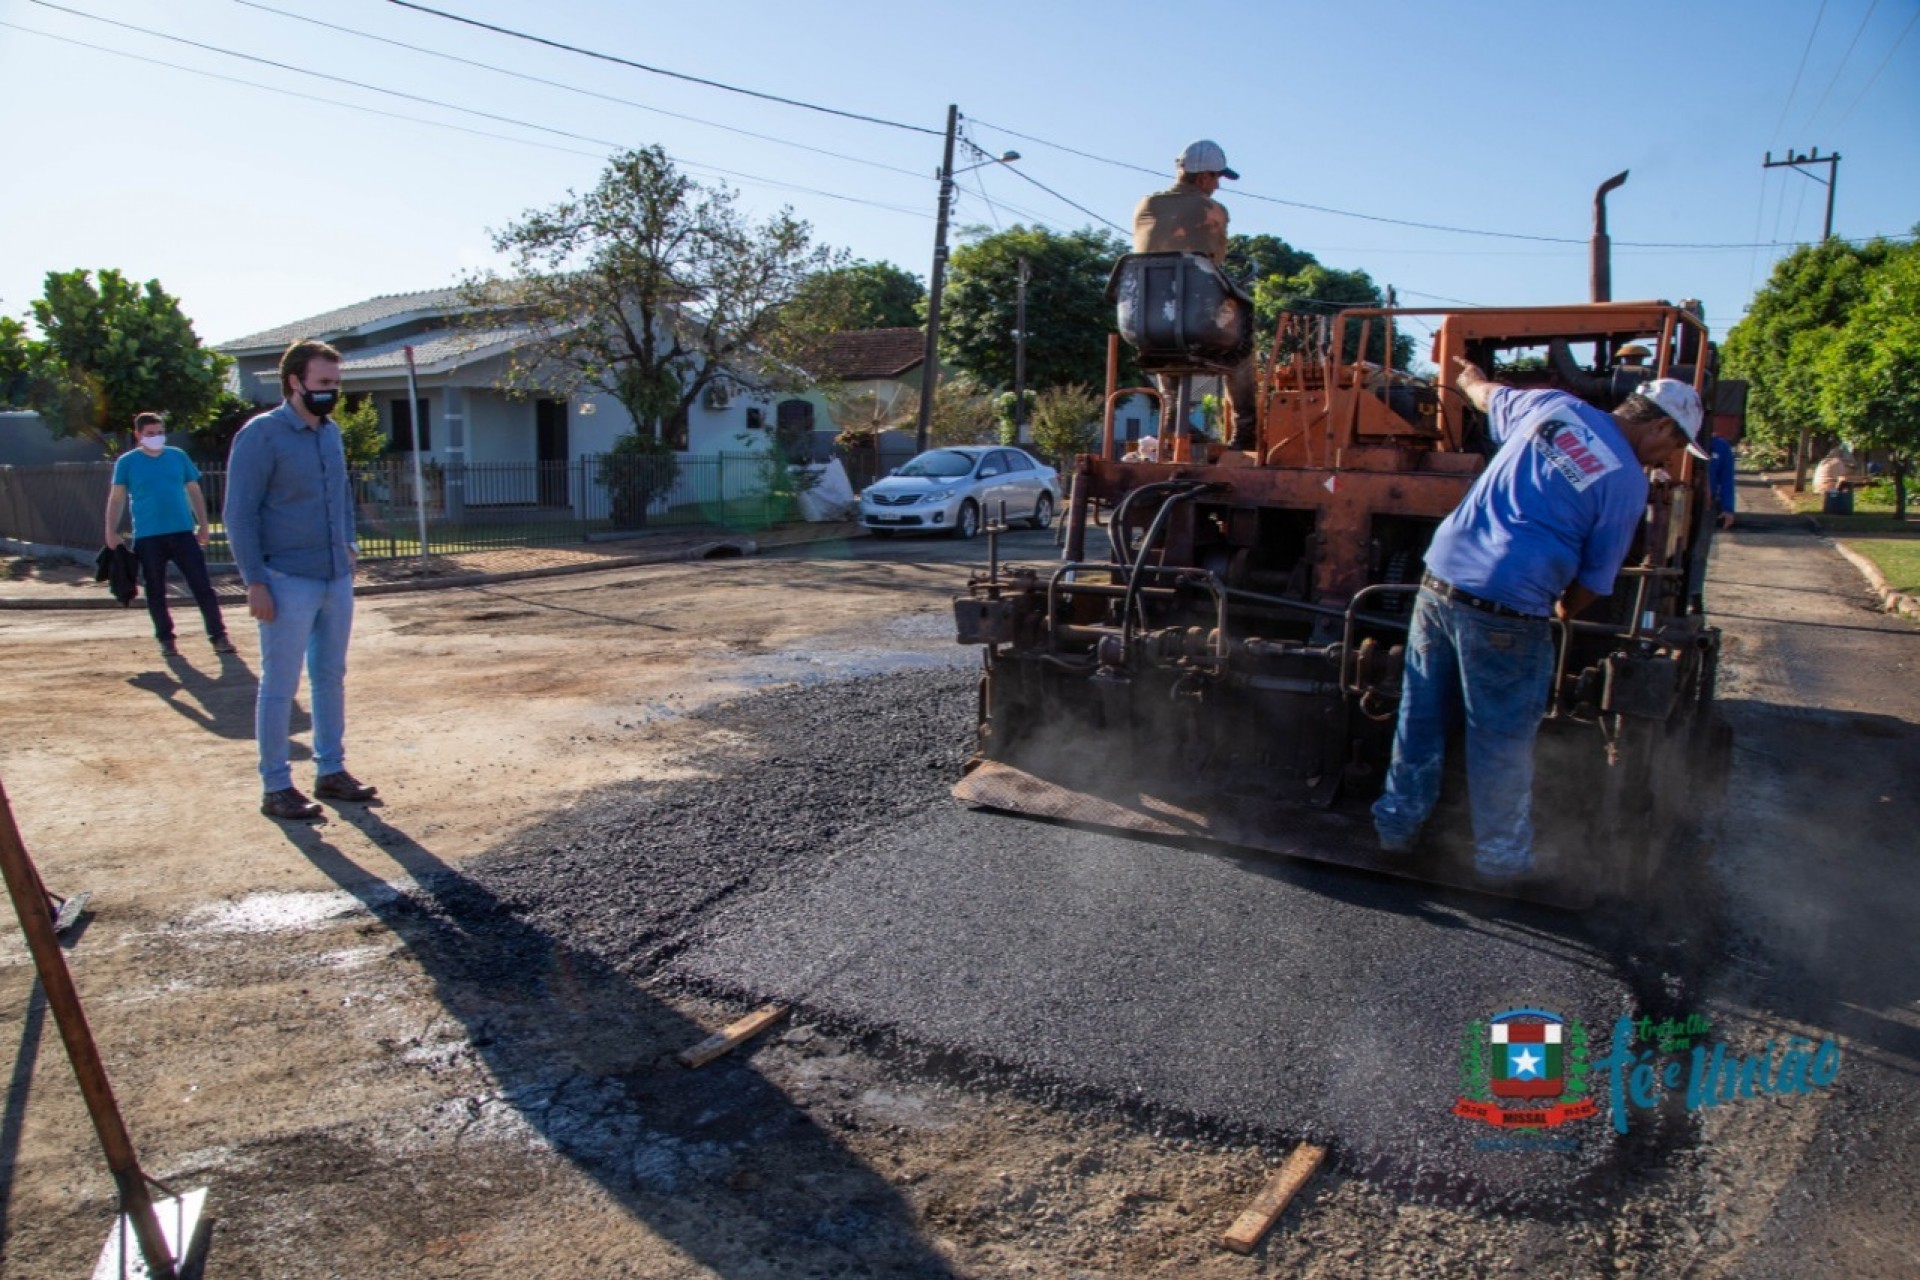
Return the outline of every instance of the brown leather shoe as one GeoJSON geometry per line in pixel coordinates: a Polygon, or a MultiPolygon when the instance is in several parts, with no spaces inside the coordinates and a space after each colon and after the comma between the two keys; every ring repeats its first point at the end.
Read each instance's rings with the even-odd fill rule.
{"type": "Polygon", "coordinates": [[[284,821],[308,821],[319,818],[322,814],[321,806],[312,802],[296,788],[290,787],[281,790],[267,793],[263,796],[261,811],[265,816],[284,821]]]}
{"type": "Polygon", "coordinates": [[[317,798],[357,802],[368,802],[377,796],[377,787],[362,784],[345,770],[318,777],[315,786],[315,794],[317,798]]]}

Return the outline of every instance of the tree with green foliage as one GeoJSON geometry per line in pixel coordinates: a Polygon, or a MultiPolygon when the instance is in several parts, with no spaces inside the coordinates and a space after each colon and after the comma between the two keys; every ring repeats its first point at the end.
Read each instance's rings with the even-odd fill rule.
{"type": "Polygon", "coordinates": [[[386,452],[389,441],[381,425],[377,403],[372,395],[345,396],[342,408],[331,416],[340,431],[347,461],[350,466],[364,466],[376,462],[386,452]]]}
{"type": "Polygon", "coordinates": [[[230,453],[233,438],[249,420],[263,411],[262,406],[229,390],[223,390],[208,411],[201,424],[192,430],[191,435],[195,455],[203,462],[224,464],[230,453]]]}
{"type": "Polygon", "coordinates": [[[646,526],[649,506],[660,496],[670,491],[679,473],[678,459],[670,445],[657,436],[635,432],[617,436],[609,453],[602,455],[596,468],[596,482],[608,490],[610,501],[610,521],[614,528],[624,530],[637,529],[646,526]]]}
{"type": "Polygon", "coordinates": [[[935,446],[991,443],[997,439],[997,415],[992,394],[971,379],[963,377],[941,379],[934,395],[929,426],[929,443],[935,446]]]}
{"type": "Polygon", "coordinates": [[[918,326],[924,322],[926,289],[917,276],[891,263],[860,261],[814,274],[799,287],[793,303],[797,322],[828,332],[918,326]]]}
{"type": "MultiPolygon", "coordinates": [[[[1313,262],[1292,275],[1270,275],[1256,281],[1253,291],[1257,327],[1270,334],[1283,314],[1332,316],[1349,307],[1383,307],[1386,299],[1365,270],[1344,270],[1313,262]]],[[[1404,331],[1395,331],[1392,362],[1397,369],[1408,369],[1414,357],[1415,345],[1412,336],[1404,331]]],[[[1364,358],[1382,364],[1387,353],[1385,324],[1377,322],[1372,328],[1364,358]]],[[[1343,359],[1359,359],[1359,325],[1354,324],[1345,335],[1343,359]]]]}
{"type": "Polygon", "coordinates": [[[1237,281],[1247,282],[1249,289],[1253,283],[1272,276],[1291,277],[1318,263],[1313,254],[1295,248],[1279,237],[1267,234],[1249,235],[1229,235],[1224,265],[1227,274],[1237,281]]]}
{"type": "Polygon", "coordinates": [[[1012,390],[1002,392],[993,398],[999,442],[1006,445],[1017,445],[1019,441],[1020,418],[1018,401],[1023,399],[1027,422],[1031,422],[1037,394],[1034,390],[1029,388],[1018,399],[1012,390]]]}
{"type": "Polygon", "coordinates": [[[133,415],[146,410],[162,413],[175,430],[191,430],[204,422],[222,392],[231,361],[202,345],[176,300],[155,280],[137,284],[111,268],[96,273],[78,269],[46,275],[43,296],[30,306],[39,337],[30,339],[16,321],[0,333],[0,362],[15,381],[25,375],[24,404],[38,413],[56,438],[77,436],[97,441],[110,453],[117,433],[130,430],[133,415]]]}
{"type": "Polygon", "coordinates": [[[1034,449],[1056,466],[1063,467],[1073,456],[1093,451],[1101,425],[1103,396],[1084,384],[1075,383],[1049,389],[1039,394],[1034,405],[1031,420],[1034,449]]]}
{"type": "Polygon", "coordinates": [[[771,393],[801,389],[820,335],[790,306],[810,279],[844,265],[845,255],[812,243],[811,227],[784,209],[764,223],[751,222],[735,208],[736,194],[722,183],[708,188],[681,174],[659,146],[616,153],[593,190],[524,216],[493,236],[493,247],[512,261],[513,278],[487,273],[470,280],[467,291],[479,325],[497,324],[503,310],[532,325],[534,337],[511,356],[502,386],[528,396],[591,388],[607,390],[625,406],[640,436],[658,440],[664,424],[681,420],[709,386],[724,380],[771,393]]]}
{"type": "Polygon", "coordinates": [[[25,325],[19,320],[12,317],[0,316],[0,409],[24,408],[27,404],[31,362],[30,339],[25,325]]]}
{"type": "Polygon", "coordinates": [[[942,311],[941,359],[988,387],[1003,388],[1013,385],[1019,260],[1026,257],[1031,267],[1027,293],[1027,384],[1038,389],[1073,383],[1104,385],[1107,337],[1114,329],[1113,309],[1104,294],[1114,263],[1128,248],[1108,232],[1087,228],[1068,233],[1018,225],[961,246],[952,253],[942,311]]]}
{"type": "Polygon", "coordinates": [[[1866,273],[1860,298],[1844,322],[1812,359],[1817,379],[1815,401],[1822,425],[1852,446],[1885,452],[1894,482],[1896,517],[1907,516],[1907,478],[1920,455],[1920,243],[1889,247],[1882,261],[1866,273]]]}
{"type": "Polygon", "coordinates": [[[1882,240],[1856,246],[1836,238],[1799,248],[1776,263],[1766,285],[1755,296],[1746,317],[1731,329],[1723,349],[1724,374],[1749,382],[1747,427],[1750,444],[1779,454],[1797,447],[1802,431],[1830,430],[1820,403],[1821,368],[1832,367],[1825,353],[1869,294],[1869,279],[1888,258],[1893,246],[1882,240]]]}

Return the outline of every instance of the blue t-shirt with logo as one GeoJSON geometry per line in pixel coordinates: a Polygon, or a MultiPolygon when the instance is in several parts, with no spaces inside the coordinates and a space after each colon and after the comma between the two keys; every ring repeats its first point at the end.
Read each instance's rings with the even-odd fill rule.
{"type": "Polygon", "coordinates": [[[1428,570],[1468,592],[1535,616],[1550,616],[1555,602],[1574,580],[1601,596],[1608,595],[1646,508],[1649,482],[1625,437],[1609,415],[1564,392],[1495,388],[1489,404],[1490,431],[1500,447],[1461,503],[1439,527],[1426,556],[1428,570]]]}
{"type": "Polygon", "coordinates": [[[190,458],[180,449],[168,445],[155,454],[137,447],[121,455],[115,462],[112,484],[126,487],[130,498],[134,536],[138,538],[195,530],[196,524],[184,487],[200,479],[201,474],[190,458]]]}

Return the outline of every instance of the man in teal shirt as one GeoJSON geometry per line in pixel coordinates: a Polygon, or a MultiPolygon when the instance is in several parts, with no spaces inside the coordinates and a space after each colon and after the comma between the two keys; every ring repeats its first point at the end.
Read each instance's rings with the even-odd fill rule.
{"type": "Polygon", "coordinates": [[[182,450],[166,445],[164,421],[158,413],[142,412],[133,420],[137,447],[116,460],[105,516],[105,542],[109,549],[121,545],[120,523],[130,498],[133,517],[133,553],[141,566],[148,607],[162,655],[169,658],[179,656],[167,598],[167,565],[178,565],[202,614],[211,646],[220,654],[234,654],[203,552],[211,532],[198,469],[182,450]]]}

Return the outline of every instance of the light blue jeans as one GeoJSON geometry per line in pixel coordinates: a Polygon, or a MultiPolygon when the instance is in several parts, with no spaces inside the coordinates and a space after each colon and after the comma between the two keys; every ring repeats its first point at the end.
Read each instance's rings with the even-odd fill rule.
{"type": "Polygon", "coordinates": [[[256,705],[256,731],[263,788],[268,793],[293,786],[288,756],[291,711],[304,664],[309,678],[316,773],[320,776],[344,770],[345,674],[354,605],[351,576],[322,580],[290,575],[269,569],[267,582],[275,607],[274,620],[258,624],[262,665],[256,705]]]}
{"type": "Polygon", "coordinates": [[[1503,617],[1443,599],[1423,588],[1418,594],[1406,655],[1402,697],[1386,790],[1372,810],[1377,831],[1385,841],[1411,841],[1432,812],[1439,796],[1447,735],[1464,717],[1470,804],[1478,870],[1493,877],[1520,874],[1532,868],[1531,799],[1534,743],[1549,694],[1554,661],[1553,629],[1550,621],[1503,617]]]}

